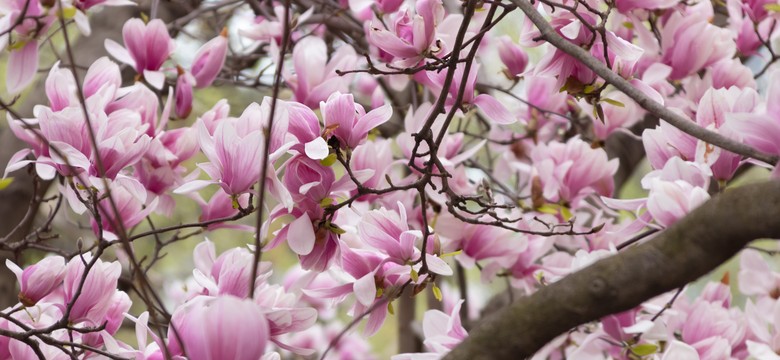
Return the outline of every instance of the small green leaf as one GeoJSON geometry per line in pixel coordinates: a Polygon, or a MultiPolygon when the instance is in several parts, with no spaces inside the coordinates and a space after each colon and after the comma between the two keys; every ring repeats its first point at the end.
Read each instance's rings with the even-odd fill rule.
{"type": "Polygon", "coordinates": [[[547,214],[556,215],[560,212],[559,211],[560,206],[556,204],[544,204],[536,209],[538,212],[547,214]]]}
{"type": "Polygon", "coordinates": [[[773,12],[780,12],[780,4],[776,3],[772,3],[768,4],[765,4],[764,7],[765,10],[773,12]]]}
{"type": "Polygon", "coordinates": [[[461,252],[462,254],[462,250],[458,250],[453,252],[443,254],[439,257],[442,258],[459,255],[461,252]]]}
{"type": "Polygon", "coordinates": [[[332,166],[337,160],[337,158],[336,154],[332,153],[325,158],[321,160],[320,161],[321,165],[328,167],[332,166]]]}
{"type": "Polygon", "coordinates": [[[634,24],[631,22],[627,21],[622,23],[623,26],[628,29],[634,29],[634,24]]]}
{"type": "Polygon", "coordinates": [[[417,271],[412,268],[411,271],[410,276],[412,280],[416,283],[418,281],[419,275],[417,271]]]}
{"type": "Polygon", "coordinates": [[[329,224],[329,226],[328,227],[331,232],[340,235],[342,235],[346,233],[346,231],[342,229],[338,226],[334,224],[329,224]]]}
{"type": "Polygon", "coordinates": [[[62,13],[65,19],[71,19],[76,15],[77,11],[78,10],[74,7],[69,7],[64,9],[63,9],[62,13]]]}
{"type": "Polygon", "coordinates": [[[12,183],[14,179],[13,177],[8,177],[10,178],[0,179],[0,190],[2,190],[6,188],[12,183]]]}
{"type": "Polygon", "coordinates": [[[335,200],[329,197],[326,197],[320,201],[320,206],[323,208],[330,206],[334,201],[335,200]]]}
{"type": "Polygon", "coordinates": [[[636,355],[641,356],[648,356],[656,353],[659,349],[658,345],[646,343],[644,344],[640,344],[630,347],[630,351],[636,355]]]}
{"type": "Polygon", "coordinates": [[[393,308],[392,302],[388,302],[387,309],[388,307],[388,311],[391,315],[395,315],[394,310],[394,306],[393,308]]]}
{"type": "Polygon", "coordinates": [[[601,101],[604,102],[605,102],[611,105],[619,107],[625,107],[625,105],[621,102],[613,99],[607,98],[602,98],[601,101]]]}
{"type": "Polygon", "coordinates": [[[234,209],[238,209],[240,208],[240,204],[237,196],[233,195],[232,198],[232,208],[234,209]]]}
{"type": "Polygon", "coordinates": [[[435,283],[434,282],[432,289],[434,297],[439,301],[442,301],[443,298],[441,290],[437,287],[435,283]]]}
{"type": "Polygon", "coordinates": [[[569,221],[573,216],[573,215],[568,207],[564,206],[560,206],[560,213],[564,220],[565,221],[569,221]]]}

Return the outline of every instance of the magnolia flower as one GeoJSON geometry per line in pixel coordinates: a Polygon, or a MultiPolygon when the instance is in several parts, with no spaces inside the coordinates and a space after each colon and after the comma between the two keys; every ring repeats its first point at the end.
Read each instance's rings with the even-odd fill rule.
{"type": "Polygon", "coordinates": [[[436,27],[444,18],[445,12],[441,0],[422,0],[415,3],[416,13],[412,13],[408,10],[396,13],[390,29],[386,29],[378,27],[372,23],[368,24],[368,38],[369,43],[399,59],[393,62],[402,67],[414,66],[427,55],[428,51],[436,52],[438,49],[432,49],[435,43],[436,27]]]}
{"type": "Polygon", "coordinates": [[[214,81],[224,65],[226,59],[228,46],[227,29],[224,29],[218,36],[201,46],[195,55],[193,63],[189,71],[195,79],[195,87],[202,88],[209,86],[214,81]]]}
{"type": "Polygon", "coordinates": [[[53,256],[45,258],[23,270],[17,265],[9,259],[6,260],[6,265],[16,276],[20,286],[20,291],[18,295],[19,300],[23,305],[28,307],[33,306],[39,301],[50,293],[61,284],[65,275],[65,260],[60,256],[53,256]]]}
{"type": "Polygon", "coordinates": [[[131,66],[149,82],[153,87],[161,89],[166,76],[159,70],[163,64],[173,52],[175,44],[171,38],[163,21],[159,19],[152,19],[147,25],[140,19],[134,18],[127,21],[123,27],[123,38],[126,48],[109,39],[105,39],[105,46],[107,51],[118,60],[131,66]]]}
{"type": "Polygon", "coordinates": [[[710,24],[707,18],[700,13],[685,14],[673,11],[661,30],[662,46],[662,62],[672,67],[670,78],[674,80],[681,79],[702,69],[724,58],[732,57],[736,49],[729,31],[710,24]]]}
{"type": "Polygon", "coordinates": [[[85,264],[93,261],[91,254],[87,253],[72,258],[65,267],[63,304],[58,305],[64,310],[67,305],[74,301],[69,318],[71,322],[76,323],[85,321],[93,326],[101,325],[112,305],[114,295],[121,272],[121,266],[119,262],[104,262],[99,258],[94,260],[94,264],[87,273],[85,281],[79,292],[79,286],[86,270],[85,264]]]}
{"type": "Polygon", "coordinates": [[[574,206],[586,195],[593,192],[609,197],[613,191],[614,183],[613,176],[617,170],[618,164],[618,159],[608,160],[606,152],[602,149],[594,149],[576,136],[565,143],[553,142],[537,146],[530,155],[542,185],[544,198],[553,202],[565,202],[574,206]]]}
{"type": "Polygon", "coordinates": [[[227,295],[216,297],[199,296],[189,301],[174,311],[168,333],[169,342],[168,347],[172,355],[186,355],[187,359],[194,360],[214,360],[223,359],[246,360],[259,360],[265,352],[269,337],[269,325],[260,306],[248,299],[242,299],[227,295]]]}
{"type": "Polygon", "coordinates": [[[498,38],[498,52],[501,60],[505,67],[505,74],[511,79],[513,79],[522,73],[525,69],[528,63],[528,56],[522,48],[513,42],[509,36],[502,36],[498,38]]]}
{"type": "Polygon", "coordinates": [[[295,100],[312,108],[316,108],[320,102],[326,100],[335,91],[347,92],[351,79],[351,75],[339,76],[335,70],[347,70],[356,67],[357,57],[353,48],[349,46],[342,46],[338,48],[329,61],[327,46],[321,38],[314,36],[309,36],[300,40],[293,49],[293,61],[294,75],[286,68],[283,74],[287,84],[293,92],[295,100]]]}
{"type": "Polygon", "coordinates": [[[369,131],[388,121],[392,115],[392,108],[390,104],[374,109],[367,113],[360,104],[355,104],[352,94],[343,94],[336,92],[331,95],[326,102],[321,102],[320,105],[326,129],[332,129],[333,136],[337,138],[342,146],[353,149],[365,141],[369,131]]]}

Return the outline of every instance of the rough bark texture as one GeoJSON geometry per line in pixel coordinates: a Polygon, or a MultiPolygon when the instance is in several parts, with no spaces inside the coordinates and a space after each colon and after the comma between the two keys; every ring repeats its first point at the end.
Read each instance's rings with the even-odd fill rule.
{"type": "Polygon", "coordinates": [[[530,356],[554,338],[581,324],[596,320],[606,315],[630,309],[653,297],[680,287],[706,274],[731,257],[751,241],[762,238],[780,238],[780,181],[770,181],[737,188],[715,197],[651,240],[596,263],[518,301],[488,318],[472,331],[469,337],[448,355],[444,359],[519,359],[530,356]]]}

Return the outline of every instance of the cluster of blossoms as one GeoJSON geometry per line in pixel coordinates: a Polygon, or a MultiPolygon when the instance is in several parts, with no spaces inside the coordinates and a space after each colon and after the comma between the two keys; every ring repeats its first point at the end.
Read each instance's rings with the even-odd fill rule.
{"type": "MultiPolygon", "coordinates": [[[[440,359],[466,338],[480,299],[466,296],[447,283],[456,271],[478,273],[482,283],[505,281],[522,297],[623,249],[631,238],[650,239],[723,190],[747,167],[768,167],[772,179],[780,176],[777,167],[718,147],[681,130],[640,106],[640,101],[609,86],[586,62],[543,40],[543,32],[526,19],[518,37],[509,37],[496,24],[518,8],[508,3],[488,2],[358,0],[319,5],[318,9],[338,12],[363,38],[344,32],[338,41],[322,32],[330,24],[314,11],[272,3],[239,29],[222,28],[196,51],[189,65],[171,59],[177,44],[163,20],[130,19],[122,25],[123,44],[106,39],[106,53],[79,75],[76,67],[52,63],[44,84],[47,103],[37,105],[28,119],[6,112],[9,129],[29,146],[11,157],[3,177],[26,168],[41,180],[54,180],[57,197],[73,212],[88,218],[96,241],[69,256],[51,255],[23,269],[11,260],[5,264],[18,277],[19,303],[0,312],[0,360],[33,358],[246,359],[322,356],[329,359],[374,359],[368,340],[395,313],[399,297],[430,293],[442,307],[424,313],[420,334],[423,352],[398,354],[393,359],[440,359]],[[149,239],[159,252],[189,237],[228,227],[249,244],[218,253],[208,238],[194,248],[192,275],[148,301],[146,293],[156,291],[145,273],[152,267],[137,259],[135,244],[149,239]],[[278,73],[271,88],[290,90],[263,98],[237,111],[223,98],[202,112],[192,112],[195,90],[232,82],[259,87],[263,69],[225,67],[258,53],[278,73]],[[623,165],[606,143],[620,135],[641,144],[652,171],[640,178],[644,198],[622,199],[615,193],[624,182],[615,177],[623,165]],[[146,230],[145,218],[173,216],[188,201],[200,205],[199,219],[168,228],[146,230]],[[260,262],[260,254],[284,246],[298,258],[294,268],[274,279],[275,258],[260,262]],[[131,311],[132,299],[117,283],[132,283],[147,311],[131,311]],[[137,342],[130,345],[116,336],[122,324],[134,326],[137,342]],[[365,323],[362,332],[351,332],[339,311],[365,323]],[[165,232],[187,228],[201,230],[163,240],[165,232]],[[235,221],[259,212],[257,227],[235,221]],[[134,81],[123,80],[122,66],[134,72],[134,81]]],[[[771,155],[780,155],[780,72],[773,71],[775,30],[780,2],[729,0],[719,26],[713,3],[669,0],[542,1],[536,5],[556,34],[632,85],[642,97],[661,104],[696,127],[771,155]],[[753,70],[745,64],[767,52],[770,58],[753,70]]],[[[654,298],[635,308],[576,328],[554,340],[537,354],[538,359],[780,359],[780,276],[755,249],[741,253],[738,290],[749,299],[743,308],[734,305],[727,279],[708,283],[695,297],[683,290],[654,298]]],[[[135,4],[118,0],[13,0],[0,3],[0,48],[8,51],[7,93],[18,94],[35,79],[39,49],[57,21],[73,22],[89,36],[88,11],[95,6],[135,4]]]]}

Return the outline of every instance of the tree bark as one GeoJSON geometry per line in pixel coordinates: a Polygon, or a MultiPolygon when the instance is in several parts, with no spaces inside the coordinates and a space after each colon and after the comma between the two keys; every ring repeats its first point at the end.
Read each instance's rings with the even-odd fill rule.
{"type": "Polygon", "coordinates": [[[763,238],[780,238],[780,181],[770,181],[729,190],[713,198],[666,230],[647,242],[627,249],[616,255],[602,260],[555,283],[543,288],[533,295],[521,299],[489,317],[473,330],[467,339],[447,355],[444,359],[518,359],[531,356],[542,347],[559,335],[581,324],[597,320],[604,316],[628,310],[653,297],[683,286],[711,271],[734,255],[751,241],[763,238]]]}

